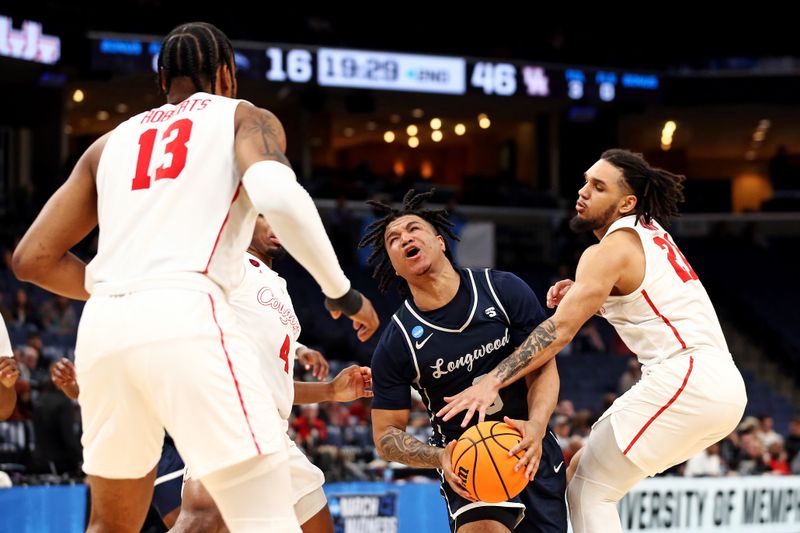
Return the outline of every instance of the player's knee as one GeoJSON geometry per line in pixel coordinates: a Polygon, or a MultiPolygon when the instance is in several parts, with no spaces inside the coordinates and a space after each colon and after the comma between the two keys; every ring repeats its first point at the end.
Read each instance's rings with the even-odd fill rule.
{"type": "Polygon", "coordinates": [[[201,531],[211,533],[226,531],[224,521],[215,506],[210,507],[198,507],[182,509],[177,521],[171,530],[171,533],[185,533],[201,531]]]}

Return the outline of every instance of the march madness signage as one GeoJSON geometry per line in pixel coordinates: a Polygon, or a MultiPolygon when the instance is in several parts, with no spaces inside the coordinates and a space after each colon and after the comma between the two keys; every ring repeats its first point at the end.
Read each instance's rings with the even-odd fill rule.
{"type": "Polygon", "coordinates": [[[398,533],[397,504],[397,495],[394,491],[376,494],[331,494],[328,498],[329,507],[333,520],[335,533],[398,533]]]}
{"type": "Polygon", "coordinates": [[[636,486],[619,504],[620,517],[624,531],[670,532],[681,531],[700,533],[716,531],[737,532],[743,531],[748,532],[795,533],[800,531],[800,476],[761,476],[757,477],[690,478],[665,477],[648,479],[636,486]]]}

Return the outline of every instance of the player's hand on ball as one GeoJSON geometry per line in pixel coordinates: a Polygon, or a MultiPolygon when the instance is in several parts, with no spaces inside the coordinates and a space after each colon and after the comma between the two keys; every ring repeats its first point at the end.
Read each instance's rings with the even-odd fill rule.
{"type": "Polygon", "coordinates": [[[452,468],[452,454],[457,442],[455,439],[445,446],[441,455],[441,464],[444,477],[453,490],[462,497],[471,501],[477,501],[469,493],[463,485],[461,480],[454,472],[452,468]]]}
{"type": "Polygon", "coordinates": [[[521,441],[508,452],[509,456],[513,456],[523,450],[526,451],[515,467],[515,472],[525,467],[525,475],[527,479],[533,480],[538,469],[542,453],[542,441],[546,428],[542,428],[539,424],[526,420],[517,420],[504,417],[504,421],[521,432],[523,437],[521,441]]]}

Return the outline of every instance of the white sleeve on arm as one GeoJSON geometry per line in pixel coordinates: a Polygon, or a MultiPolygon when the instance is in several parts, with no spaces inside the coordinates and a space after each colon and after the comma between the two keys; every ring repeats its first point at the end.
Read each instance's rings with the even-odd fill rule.
{"type": "Polygon", "coordinates": [[[297,181],[294,173],[290,167],[276,161],[260,161],[250,166],[242,177],[242,182],[255,208],[266,217],[268,222],[286,250],[312,275],[328,298],[334,299],[339,298],[346,294],[350,288],[350,282],[343,272],[325,230],[313,200],[307,192],[297,181]]]}

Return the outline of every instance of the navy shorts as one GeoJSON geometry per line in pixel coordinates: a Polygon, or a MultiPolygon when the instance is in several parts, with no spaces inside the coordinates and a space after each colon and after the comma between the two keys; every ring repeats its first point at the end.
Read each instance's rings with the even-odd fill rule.
{"type": "Polygon", "coordinates": [[[167,437],[162,448],[162,454],[157,467],[157,475],[155,483],[152,504],[162,519],[181,505],[181,492],[184,469],[184,464],[171,439],[167,437]]]}
{"type": "Polygon", "coordinates": [[[454,532],[464,524],[481,520],[492,520],[500,522],[516,533],[567,533],[567,512],[565,496],[566,484],[566,466],[562,452],[554,435],[549,430],[542,442],[542,455],[536,476],[518,496],[508,501],[497,504],[471,502],[463,498],[453,491],[447,482],[443,482],[440,490],[445,498],[448,509],[450,529],[454,532]]]}

